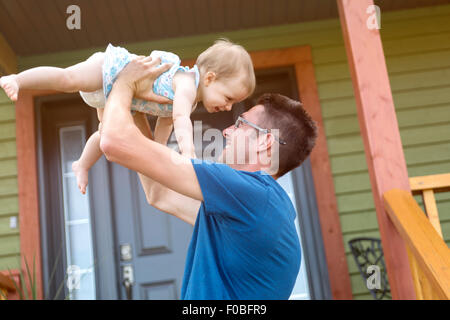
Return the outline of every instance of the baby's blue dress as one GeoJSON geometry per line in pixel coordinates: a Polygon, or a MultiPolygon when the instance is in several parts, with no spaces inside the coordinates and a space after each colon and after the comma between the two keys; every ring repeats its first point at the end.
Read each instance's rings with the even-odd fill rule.
{"type": "MultiPolygon", "coordinates": [[[[103,81],[103,90],[99,90],[94,92],[79,92],[85,102],[89,105],[96,108],[104,108],[105,102],[111,91],[113,84],[120,72],[136,55],[130,53],[124,48],[109,44],[105,52],[94,53],[94,55],[102,54],[104,58],[102,69],[103,81]]],[[[161,64],[168,63],[173,63],[172,67],[157,78],[153,85],[153,93],[164,96],[172,100],[174,99],[174,92],[172,88],[172,83],[173,77],[177,71],[186,72],[193,72],[195,75],[195,82],[197,89],[199,82],[199,72],[196,65],[192,68],[180,66],[181,60],[177,55],[169,52],[159,51],[151,51],[150,57],[154,58],[161,57],[161,64]]],[[[133,98],[131,108],[132,111],[137,111],[161,117],[171,117],[173,110],[173,104],[161,104],[144,100],[133,98]]]]}

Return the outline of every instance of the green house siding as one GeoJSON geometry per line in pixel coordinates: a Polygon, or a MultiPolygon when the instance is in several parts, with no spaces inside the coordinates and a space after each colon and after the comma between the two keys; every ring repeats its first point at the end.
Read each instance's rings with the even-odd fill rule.
{"type": "Polygon", "coordinates": [[[16,148],[15,139],[15,111],[13,105],[2,92],[0,95],[0,270],[11,268],[17,268],[19,264],[20,249],[19,242],[19,228],[10,229],[10,219],[13,217],[18,217],[18,199],[17,176],[16,148]]]}
{"type": "MultiPolygon", "coordinates": [[[[194,58],[220,36],[225,36],[243,45],[250,51],[305,45],[311,46],[335,186],[353,291],[354,299],[371,299],[348,249],[347,242],[352,238],[364,236],[379,236],[362,140],[360,134],[352,85],[339,21],[337,19],[306,23],[184,38],[168,39],[144,43],[126,44],[128,50],[140,54],[147,54],[153,49],[174,51],[184,58],[194,58]]],[[[450,172],[450,5],[382,14],[382,37],[404,150],[410,176],[450,172]]],[[[12,106],[0,93],[0,269],[17,266],[16,258],[19,251],[19,239],[17,230],[9,230],[9,216],[18,214],[17,197],[14,113],[12,106]]],[[[19,58],[19,69],[23,70],[38,65],[68,66],[86,58],[94,52],[105,48],[94,48],[87,50],[19,58]]],[[[442,194],[437,196],[443,231],[446,241],[450,244],[450,196],[442,194]]]]}

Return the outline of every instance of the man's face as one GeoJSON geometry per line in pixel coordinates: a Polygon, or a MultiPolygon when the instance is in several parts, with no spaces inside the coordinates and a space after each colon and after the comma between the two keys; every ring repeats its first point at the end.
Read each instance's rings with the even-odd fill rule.
{"type": "MultiPolygon", "coordinates": [[[[245,164],[253,163],[256,159],[257,155],[257,147],[256,143],[257,139],[257,130],[243,123],[236,129],[234,124],[223,130],[222,134],[226,139],[226,145],[220,157],[219,156],[220,161],[234,167],[245,164]]],[[[241,117],[255,124],[259,123],[264,114],[264,107],[261,105],[256,105],[248,111],[242,114],[241,117]]]]}

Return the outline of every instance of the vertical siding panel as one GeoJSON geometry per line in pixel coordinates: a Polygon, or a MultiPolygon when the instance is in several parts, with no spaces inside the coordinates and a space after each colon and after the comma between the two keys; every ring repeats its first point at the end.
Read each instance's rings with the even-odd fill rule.
{"type": "Polygon", "coordinates": [[[17,269],[20,265],[19,261],[20,255],[20,251],[19,228],[10,229],[10,217],[18,217],[17,180],[17,163],[16,158],[15,129],[15,114],[14,105],[6,96],[2,90],[0,90],[0,270],[11,269],[17,269]]]}

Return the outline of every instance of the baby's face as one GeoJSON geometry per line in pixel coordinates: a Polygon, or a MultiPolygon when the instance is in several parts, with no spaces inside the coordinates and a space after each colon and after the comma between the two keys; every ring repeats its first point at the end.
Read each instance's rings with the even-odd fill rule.
{"type": "Polygon", "coordinates": [[[248,92],[242,84],[241,78],[237,77],[221,80],[216,80],[215,77],[209,80],[207,74],[203,82],[202,95],[202,102],[208,112],[230,111],[233,104],[242,101],[248,97],[248,92]]]}

